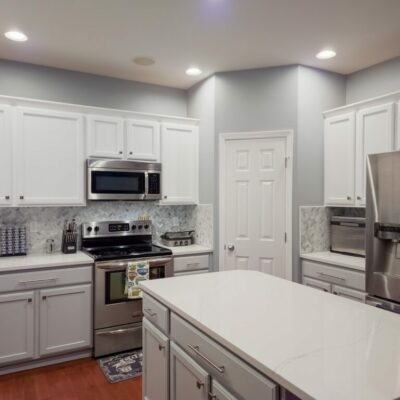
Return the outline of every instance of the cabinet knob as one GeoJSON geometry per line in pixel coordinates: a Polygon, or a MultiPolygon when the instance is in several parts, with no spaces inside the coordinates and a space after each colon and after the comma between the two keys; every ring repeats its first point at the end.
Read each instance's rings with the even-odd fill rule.
{"type": "Polygon", "coordinates": [[[9,194],[8,196],[7,194],[5,197],[5,200],[9,200],[10,198],[9,194]]]}
{"type": "Polygon", "coordinates": [[[361,196],[357,196],[357,200],[362,200],[361,196]]]}
{"type": "Polygon", "coordinates": [[[28,303],[31,303],[32,302],[32,298],[28,298],[30,299],[27,299],[28,303]]]}
{"type": "Polygon", "coordinates": [[[204,387],[204,383],[199,381],[197,381],[196,384],[197,388],[200,389],[203,387],[204,387]]]}
{"type": "Polygon", "coordinates": [[[46,300],[47,298],[47,296],[42,296],[42,300],[46,300]]]}
{"type": "Polygon", "coordinates": [[[217,400],[217,396],[210,392],[208,394],[208,400],[217,400]]]}
{"type": "Polygon", "coordinates": [[[132,150],[131,152],[129,152],[130,155],[134,155],[133,154],[132,150]]]}
{"type": "Polygon", "coordinates": [[[164,199],[167,199],[167,195],[164,195],[164,199]]]}
{"type": "Polygon", "coordinates": [[[123,151],[119,151],[119,154],[123,154],[123,151]]]}
{"type": "Polygon", "coordinates": [[[351,198],[353,197],[347,196],[347,200],[349,200],[349,201],[353,199],[351,198]]]}
{"type": "Polygon", "coordinates": [[[19,197],[22,201],[24,198],[24,196],[22,195],[19,197]]]}
{"type": "Polygon", "coordinates": [[[338,294],[336,291],[333,291],[334,296],[335,295],[339,295],[338,294]]]}
{"type": "Polygon", "coordinates": [[[165,346],[160,344],[159,344],[158,348],[159,346],[159,351],[161,351],[165,349],[165,346]]]}

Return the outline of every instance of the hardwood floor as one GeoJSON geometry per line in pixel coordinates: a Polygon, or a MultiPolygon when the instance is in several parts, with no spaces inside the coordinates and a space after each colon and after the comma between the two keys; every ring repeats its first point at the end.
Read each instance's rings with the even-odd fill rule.
{"type": "Polygon", "coordinates": [[[141,400],[141,377],[112,384],[108,382],[99,368],[95,360],[91,359],[83,359],[70,362],[2,376],[0,376],[0,400],[118,400],[141,400]]]}

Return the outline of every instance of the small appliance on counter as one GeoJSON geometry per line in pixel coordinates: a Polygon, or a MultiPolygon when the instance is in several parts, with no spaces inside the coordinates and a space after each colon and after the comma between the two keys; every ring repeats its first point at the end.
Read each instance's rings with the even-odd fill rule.
{"type": "Polygon", "coordinates": [[[65,221],[64,226],[62,238],[62,252],[65,254],[69,254],[76,253],[77,251],[77,226],[75,221],[74,218],[71,222],[65,221]]]}
{"type": "Polygon", "coordinates": [[[357,217],[333,216],[331,218],[331,252],[339,253],[361,257],[365,257],[366,250],[365,249],[365,218],[357,217]]]}
{"type": "Polygon", "coordinates": [[[194,236],[195,230],[191,230],[189,231],[171,232],[167,232],[162,235],[161,236],[162,244],[169,247],[182,246],[186,246],[194,244],[194,236]]]}
{"type": "Polygon", "coordinates": [[[13,256],[21,256],[27,254],[27,233],[26,226],[22,225],[10,225],[8,226],[0,227],[0,257],[13,256]]]}

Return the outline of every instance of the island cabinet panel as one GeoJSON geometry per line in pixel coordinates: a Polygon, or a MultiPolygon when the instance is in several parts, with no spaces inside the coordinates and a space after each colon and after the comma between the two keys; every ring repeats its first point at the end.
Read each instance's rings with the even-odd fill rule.
{"type": "Polygon", "coordinates": [[[172,341],[170,348],[170,396],[171,394],[170,400],[208,400],[210,391],[210,377],[208,373],[189,356],[174,343],[172,341]]]}
{"type": "Polygon", "coordinates": [[[143,313],[146,318],[150,321],[158,328],[165,333],[169,333],[169,312],[168,308],[163,305],[152,297],[144,293],[143,298],[143,313]]]}
{"type": "Polygon", "coordinates": [[[151,323],[144,317],[143,324],[143,397],[144,400],[169,400],[169,339],[151,323]]]}
{"type": "Polygon", "coordinates": [[[237,394],[240,398],[256,400],[274,400],[278,399],[279,389],[277,385],[262,375],[231,353],[215,342],[184,320],[175,314],[171,312],[171,339],[178,344],[195,360],[208,372],[229,390],[237,394]]]}

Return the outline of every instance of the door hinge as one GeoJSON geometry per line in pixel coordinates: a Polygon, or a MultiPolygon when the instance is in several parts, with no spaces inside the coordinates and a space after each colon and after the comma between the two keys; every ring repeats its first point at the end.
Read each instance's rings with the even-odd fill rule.
{"type": "Polygon", "coordinates": [[[287,243],[287,234],[285,231],[284,238],[285,243],[287,243]]]}

